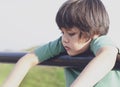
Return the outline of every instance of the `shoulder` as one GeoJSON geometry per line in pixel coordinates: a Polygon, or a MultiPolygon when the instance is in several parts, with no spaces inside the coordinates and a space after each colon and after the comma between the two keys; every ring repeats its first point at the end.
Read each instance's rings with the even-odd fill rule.
{"type": "Polygon", "coordinates": [[[42,46],[37,47],[34,51],[35,55],[39,58],[40,61],[43,61],[49,58],[51,58],[58,55],[59,54],[63,52],[65,52],[65,50],[63,46],[61,41],[61,37],[59,37],[59,38],[53,41],[48,42],[50,43],[45,44],[42,46]]]}
{"type": "Polygon", "coordinates": [[[116,44],[113,42],[111,38],[105,35],[103,36],[101,36],[92,40],[90,46],[91,51],[95,54],[96,54],[99,49],[103,47],[109,46],[116,47],[117,48],[116,44]]]}

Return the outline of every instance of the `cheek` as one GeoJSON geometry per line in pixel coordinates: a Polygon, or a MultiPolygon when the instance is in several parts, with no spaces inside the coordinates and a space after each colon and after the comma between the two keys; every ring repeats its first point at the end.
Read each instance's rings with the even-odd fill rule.
{"type": "Polygon", "coordinates": [[[69,55],[73,56],[81,53],[82,47],[81,48],[80,44],[74,44],[71,46],[71,50],[69,50],[67,51],[69,55]]]}
{"type": "Polygon", "coordinates": [[[78,41],[74,43],[73,41],[73,47],[76,51],[80,51],[80,50],[84,49],[85,45],[85,43],[79,40],[80,41],[78,41]]]}
{"type": "Polygon", "coordinates": [[[72,43],[74,44],[70,47],[73,47],[74,50],[80,50],[82,46],[81,44],[77,42],[78,43],[72,43]]]}

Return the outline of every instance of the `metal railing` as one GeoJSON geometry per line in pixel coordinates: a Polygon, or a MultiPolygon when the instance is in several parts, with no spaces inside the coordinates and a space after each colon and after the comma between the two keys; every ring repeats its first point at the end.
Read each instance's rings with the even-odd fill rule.
{"type": "MultiPolygon", "coordinates": [[[[54,66],[63,67],[76,67],[82,69],[85,67],[94,56],[92,53],[86,52],[88,53],[83,53],[83,54],[72,57],[67,55],[68,54],[61,54],[52,58],[49,59],[39,64],[40,65],[54,66]]],[[[20,58],[26,54],[28,53],[26,52],[0,52],[0,62],[3,63],[16,63],[20,58]]],[[[117,61],[113,69],[120,69],[120,63],[118,62],[117,61]]]]}

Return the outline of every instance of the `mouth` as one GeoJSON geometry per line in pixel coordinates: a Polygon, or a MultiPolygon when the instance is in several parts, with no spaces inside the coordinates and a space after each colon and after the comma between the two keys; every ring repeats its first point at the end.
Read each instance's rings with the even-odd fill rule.
{"type": "Polygon", "coordinates": [[[65,46],[63,47],[67,50],[69,50],[71,49],[67,46],[65,46]]]}

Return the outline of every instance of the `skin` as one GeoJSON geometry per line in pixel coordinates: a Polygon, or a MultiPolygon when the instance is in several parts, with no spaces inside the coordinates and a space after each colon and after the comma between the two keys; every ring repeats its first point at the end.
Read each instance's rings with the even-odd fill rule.
{"type": "Polygon", "coordinates": [[[116,48],[112,47],[107,46],[109,47],[104,47],[98,50],[97,54],[96,55],[88,64],[77,78],[72,84],[70,87],[92,87],[99,81],[108,73],[110,72],[108,71],[111,71],[115,64],[115,63],[117,56],[117,52],[118,52],[116,48]]]}
{"type": "MultiPolygon", "coordinates": [[[[92,87],[99,81],[114,67],[117,56],[118,51],[115,47],[107,46],[105,47],[101,47],[103,48],[99,49],[95,57],[85,68],[77,78],[72,84],[70,87],[92,87]]],[[[80,30],[75,27],[69,30],[62,28],[61,30],[63,34],[62,37],[62,41],[63,45],[65,48],[68,54],[72,56],[79,54],[87,50],[90,44],[91,40],[96,38],[100,35],[95,35],[90,39],[87,41],[83,38],[78,37],[80,36],[80,30]]]]}
{"type": "Polygon", "coordinates": [[[81,38],[83,37],[80,38],[80,30],[78,28],[74,27],[74,28],[68,30],[64,28],[61,29],[62,35],[63,33],[62,38],[62,43],[67,52],[70,56],[73,56],[81,53],[87,50],[91,41],[91,39],[87,40],[89,41],[84,41],[86,40],[81,38]]]}
{"type": "MultiPolygon", "coordinates": [[[[118,51],[115,47],[107,46],[106,47],[102,47],[102,48],[98,50],[97,55],[96,53],[95,58],[93,58],[81,73],[77,78],[71,85],[70,87],[92,87],[99,81],[114,67],[116,60],[118,51]]],[[[86,39],[82,37],[80,39],[80,30],[75,27],[71,28],[73,29],[68,30],[64,28],[61,29],[62,33],[63,33],[62,38],[62,43],[66,50],[69,55],[72,56],[79,54],[87,50],[89,46],[92,39],[97,37],[99,36],[95,35],[90,39],[86,41],[86,39]]],[[[34,53],[28,53],[28,54],[21,58],[20,59],[15,66],[13,70],[9,76],[1,87],[18,87],[21,82],[31,67],[32,67],[40,63],[37,57],[34,53]]]]}
{"type": "Polygon", "coordinates": [[[3,86],[0,86],[1,87],[19,87],[19,86],[21,82],[22,81],[29,70],[31,68],[39,63],[39,61],[37,57],[34,53],[29,53],[27,54],[21,58],[20,59],[16,64],[14,68],[10,74],[2,85],[3,86]]]}

